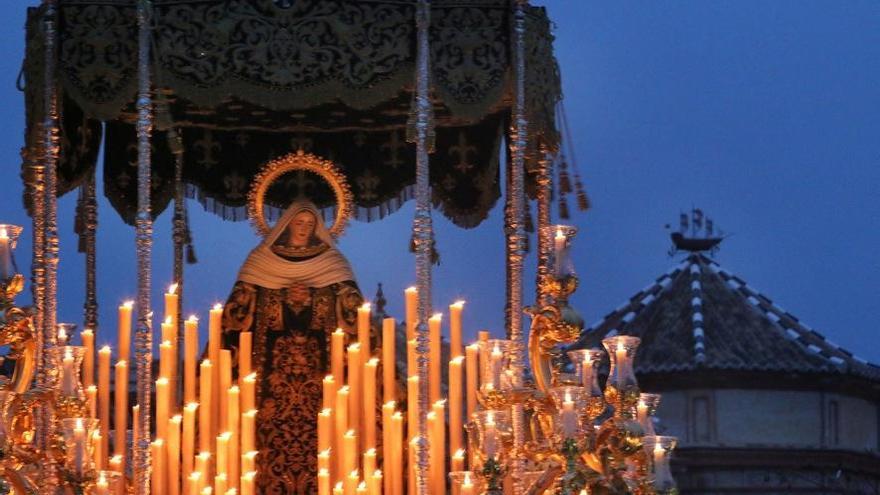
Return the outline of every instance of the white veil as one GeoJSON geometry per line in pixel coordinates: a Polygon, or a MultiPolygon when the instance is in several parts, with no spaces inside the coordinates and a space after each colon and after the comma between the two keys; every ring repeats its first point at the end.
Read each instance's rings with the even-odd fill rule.
{"type": "Polygon", "coordinates": [[[315,205],[307,201],[295,201],[282,215],[270,232],[258,246],[252,250],[239,271],[238,280],[269,289],[278,289],[300,284],[309,287],[323,287],[336,283],[356,280],[347,260],[338,250],[315,205]],[[329,249],[314,257],[303,261],[290,261],[276,254],[271,247],[286,230],[289,223],[300,211],[308,211],[314,214],[316,219],[314,235],[320,240],[329,246],[329,249]]]}

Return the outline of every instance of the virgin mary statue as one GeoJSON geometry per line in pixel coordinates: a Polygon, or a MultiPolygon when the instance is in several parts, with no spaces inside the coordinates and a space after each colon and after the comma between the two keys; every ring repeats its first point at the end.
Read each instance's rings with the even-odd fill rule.
{"type": "Polygon", "coordinates": [[[323,377],[329,372],[329,354],[330,334],[339,327],[354,338],[357,310],[363,301],[348,260],[338,251],[316,207],[309,202],[297,201],[286,210],[267,236],[248,256],[242,266],[223,312],[224,346],[232,351],[235,363],[240,332],[252,332],[254,370],[258,373],[257,400],[257,485],[260,494],[316,494],[317,415],[321,409],[323,377]]]}

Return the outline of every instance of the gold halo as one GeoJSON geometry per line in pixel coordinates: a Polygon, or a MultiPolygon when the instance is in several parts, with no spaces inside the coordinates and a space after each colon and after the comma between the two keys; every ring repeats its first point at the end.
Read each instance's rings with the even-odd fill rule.
{"type": "Polygon", "coordinates": [[[255,177],[251,188],[248,194],[248,214],[252,224],[258,233],[264,237],[270,233],[271,229],[266,220],[264,214],[265,195],[272,183],[279,177],[291,171],[304,171],[313,173],[325,180],[332,189],[335,195],[337,203],[337,213],[333,224],[329,229],[330,234],[336,239],[342,234],[353,211],[353,196],[343,173],[334,163],[302,150],[298,150],[268,162],[255,177]]]}

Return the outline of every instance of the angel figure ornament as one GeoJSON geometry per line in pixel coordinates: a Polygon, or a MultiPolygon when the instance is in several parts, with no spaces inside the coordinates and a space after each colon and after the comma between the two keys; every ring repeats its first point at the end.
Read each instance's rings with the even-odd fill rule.
{"type": "Polygon", "coordinates": [[[322,379],[329,371],[330,334],[338,328],[344,329],[352,341],[356,338],[357,310],[363,299],[348,261],[338,250],[315,205],[306,201],[297,201],[288,207],[260,244],[250,253],[241,268],[223,312],[223,344],[232,351],[236,363],[240,332],[253,332],[253,365],[258,377],[257,392],[257,486],[259,494],[317,494],[317,416],[322,406],[322,379]]]}

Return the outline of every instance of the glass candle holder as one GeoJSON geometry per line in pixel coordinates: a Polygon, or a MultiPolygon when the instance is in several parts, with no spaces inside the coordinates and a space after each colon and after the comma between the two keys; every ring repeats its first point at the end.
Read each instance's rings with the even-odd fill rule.
{"type": "Polygon", "coordinates": [[[605,352],[600,349],[581,349],[567,352],[569,357],[574,366],[578,380],[584,388],[586,404],[586,415],[591,422],[599,417],[604,411],[606,407],[601,388],[598,381],[600,365],[605,358],[605,352]]]}
{"type": "Polygon", "coordinates": [[[610,361],[610,369],[604,393],[606,401],[615,408],[614,414],[618,417],[632,418],[640,393],[633,368],[633,361],[640,341],[639,337],[618,335],[604,339],[603,344],[607,351],[610,361]]]}
{"type": "Polygon", "coordinates": [[[472,471],[454,471],[449,473],[453,493],[457,493],[460,495],[477,495],[483,493],[483,482],[482,478],[472,471]]]}
{"type": "Polygon", "coordinates": [[[653,420],[660,402],[661,396],[660,394],[650,393],[641,393],[636,407],[637,413],[637,418],[643,429],[645,436],[651,436],[655,435],[653,420]]]}
{"type": "Polygon", "coordinates": [[[7,281],[13,278],[18,272],[13,252],[16,246],[18,238],[23,230],[21,226],[9,224],[0,224],[0,281],[7,281]]]}
{"type": "Polygon", "coordinates": [[[550,389],[550,395],[557,410],[556,419],[556,427],[557,433],[561,439],[577,438],[583,435],[583,431],[581,420],[581,415],[585,411],[586,403],[586,392],[584,388],[579,386],[561,386],[550,389]]]}
{"type": "Polygon", "coordinates": [[[94,468],[93,461],[94,446],[92,445],[93,433],[98,425],[98,420],[89,418],[81,418],[66,418],[61,420],[61,429],[64,440],[65,460],[65,468],[74,475],[81,476],[94,468]]]}
{"type": "Polygon", "coordinates": [[[671,454],[677,443],[677,438],[670,436],[652,436],[644,438],[644,446],[647,456],[650,460],[651,468],[651,473],[653,476],[653,485],[655,492],[659,495],[671,495],[677,493],[677,487],[674,479],[671,473],[670,464],[671,454]]]}
{"type": "Polygon", "coordinates": [[[498,458],[502,456],[511,440],[511,426],[510,415],[509,411],[493,410],[483,410],[473,413],[472,418],[473,427],[468,431],[474,436],[471,443],[479,454],[477,462],[481,465],[486,459],[498,458]]]}
{"type": "Polygon", "coordinates": [[[85,348],[81,346],[70,346],[66,345],[55,347],[49,350],[51,359],[53,359],[57,370],[59,370],[58,379],[59,388],[58,388],[60,396],[71,399],[84,399],[84,394],[80,377],[80,372],[85,353],[85,348]]]}
{"type": "Polygon", "coordinates": [[[575,274],[572,261],[569,254],[573,237],[577,232],[577,228],[569,225],[553,225],[545,227],[551,231],[554,248],[552,252],[552,265],[553,275],[557,278],[563,278],[575,274]]]}
{"type": "Polygon", "coordinates": [[[490,339],[479,342],[480,348],[480,390],[485,395],[495,392],[500,392],[508,390],[512,387],[511,378],[506,372],[509,368],[511,356],[511,341],[502,339],[490,339]]]}

